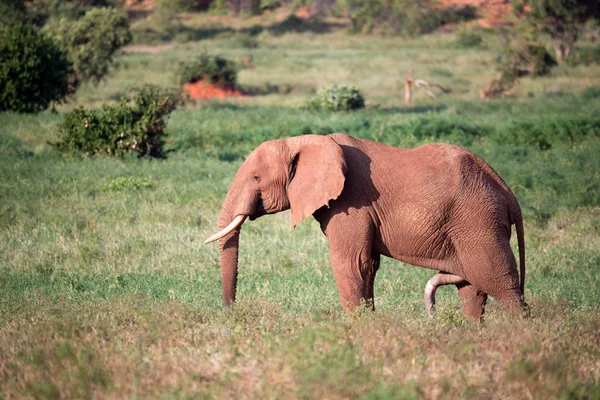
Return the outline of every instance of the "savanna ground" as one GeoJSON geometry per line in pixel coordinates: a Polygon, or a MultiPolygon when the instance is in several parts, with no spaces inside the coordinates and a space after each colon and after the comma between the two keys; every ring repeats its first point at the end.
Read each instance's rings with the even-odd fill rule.
{"type": "Polygon", "coordinates": [[[260,47],[250,50],[244,45],[250,24],[271,25],[272,20],[255,18],[226,25],[191,19],[186,28],[202,40],[153,48],[140,47],[117,58],[119,66],[99,87],[85,86],[71,103],[37,115],[0,114],[0,396],[7,398],[482,398],[600,398],[600,66],[557,67],[551,77],[520,81],[515,97],[481,102],[478,93],[494,76],[494,58],[501,43],[496,32],[484,33],[484,48],[457,49],[453,32],[412,39],[351,36],[341,27],[276,24],[256,36],[260,47]],[[264,140],[293,135],[341,132],[399,146],[412,146],[436,140],[464,145],[483,157],[500,172],[519,198],[525,217],[527,252],[526,297],[532,316],[518,321],[505,314],[490,300],[483,325],[462,320],[456,288],[439,289],[436,319],[429,320],[422,304],[423,287],[434,272],[385,259],[375,282],[377,311],[346,315],[341,309],[324,238],[314,220],[304,222],[292,230],[288,212],[244,224],[242,235],[237,305],[229,310],[221,308],[218,246],[202,244],[216,229],[220,204],[243,157],[264,140]],[[240,72],[239,83],[256,97],[186,104],[172,114],[167,127],[171,152],[166,160],[63,157],[47,143],[57,140],[55,129],[66,111],[78,104],[94,107],[113,101],[145,82],[173,86],[178,62],[191,59],[204,50],[238,60],[251,53],[255,69],[240,72]],[[316,88],[328,83],[345,83],[357,86],[368,100],[365,111],[329,114],[300,109],[316,88]],[[415,77],[431,79],[453,90],[433,100],[418,91],[413,106],[402,105],[403,78],[413,68],[415,77]]]}

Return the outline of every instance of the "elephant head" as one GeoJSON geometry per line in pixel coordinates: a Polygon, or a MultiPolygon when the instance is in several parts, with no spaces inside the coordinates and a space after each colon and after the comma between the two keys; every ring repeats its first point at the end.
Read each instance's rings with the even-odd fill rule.
{"type": "Polygon", "coordinates": [[[222,290],[223,302],[227,306],[235,301],[237,280],[238,254],[240,227],[248,217],[252,220],[264,215],[291,209],[292,225],[296,225],[319,209],[338,197],[344,188],[346,165],[341,147],[329,136],[306,135],[299,137],[264,142],[251,153],[240,167],[222,204],[219,220],[219,232],[207,239],[206,243],[219,240],[220,256],[222,271],[222,290]]]}

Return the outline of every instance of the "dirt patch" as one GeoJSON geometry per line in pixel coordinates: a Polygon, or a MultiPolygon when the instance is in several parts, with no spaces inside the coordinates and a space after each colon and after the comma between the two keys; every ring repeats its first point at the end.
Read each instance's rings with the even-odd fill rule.
{"type": "Polygon", "coordinates": [[[192,83],[187,83],[184,87],[184,92],[188,94],[191,99],[200,100],[205,100],[219,98],[236,97],[247,98],[252,97],[234,88],[222,88],[204,81],[197,81],[192,83]]]}

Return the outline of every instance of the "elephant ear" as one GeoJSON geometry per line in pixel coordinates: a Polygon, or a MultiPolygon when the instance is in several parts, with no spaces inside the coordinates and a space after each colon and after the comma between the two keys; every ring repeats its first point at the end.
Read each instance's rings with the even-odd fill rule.
{"type": "Polygon", "coordinates": [[[334,140],[327,136],[313,135],[307,135],[300,137],[288,139],[292,158],[290,173],[290,182],[287,189],[292,216],[292,223],[294,227],[321,207],[328,206],[330,201],[336,199],[342,192],[345,180],[346,166],[342,149],[334,140]]]}

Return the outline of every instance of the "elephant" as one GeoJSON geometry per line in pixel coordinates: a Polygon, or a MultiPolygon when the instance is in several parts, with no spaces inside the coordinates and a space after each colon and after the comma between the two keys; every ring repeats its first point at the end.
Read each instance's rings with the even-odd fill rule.
{"type": "MultiPolygon", "coordinates": [[[[219,240],[222,281],[222,298],[225,306],[231,305],[236,297],[239,237],[243,221],[291,209],[291,222],[294,227],[312,214],[328,240],[331,265],[343,308],[352,312],[364,302],[374,310],[374,281],[382,255],[410,264],[439,271],[440,277],[429,283],[430,289],[443,284],[455,283],[462,300],[462,311],[465,318],[482,319],[488,294],[494,297],[504,309],[524,309],[525,253],[522,213],[515,195],[493,168],[476,155],[456,145],[432,143],[413,148],[403,149],[339,133],[328,135],[307,135],[267,141],[258,146],[240,166],[223,201],[219,217],[219,232],[207,239],[206,243],[219,240]],[[510,244],[512,224],[516,227],[520,265],[519,272],[510,244]]],[[[429,291],[429,300],[434,300],[435,290],[429,291]]]]}

